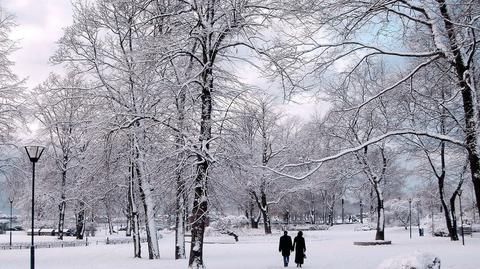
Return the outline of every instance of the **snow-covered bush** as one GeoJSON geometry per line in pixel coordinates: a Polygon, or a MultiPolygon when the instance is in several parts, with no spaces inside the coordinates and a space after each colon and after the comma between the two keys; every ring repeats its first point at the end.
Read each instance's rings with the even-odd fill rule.
{"type": "Polygon", "coordinates": [[[211,227],[218,230],[226,230],[234,228],[239,228],[244,227],[249,225],[249,220],[244,216],[243,215],[239,216],[234,216],[230,215],[219,219],[211,223],[210,226],[211,227]]]}
{"type": "Polygon", "coordinates": [[[310,228],[309,226],[309,230],[327,230],[331,227],[330,225],[316,224],[314,226],[313,224],[310,228]]]}
{"type": "Polygon", "coordinates": [[[218,230],[215,229],[209,226],[210,227],[206,227],[205,230],[204,235],[207,237],[214,237],[221,236],[221,235],[218,230]]]}
{"type": "Polygon", "coordinates": [[[374,230],[377,228],[372,225],[374,224],[362,224],[364,225],[356,226],[354,229],[354,231],[367,231],[374,230]]]}
{"type": "Polygon", "coordinates": [[[480,232],[480,224],[472,224],[471,226],[472,232],[480,232]]]}
{"type": "Polygon", "coordinates": [[[429,234],[433,234],[434,236],[447,237],[449,236],[449,234],[445,221],[444,217],[441,215],[435,215],[433,221],[433,232],[432,229],[432,221],[431,217],[425,217],[421,222],[421,226],[426,229],[426,230],[429,234]]]}
{"type": "MultiPolygon", "coordinates": [[[[408,200],[391,199],[385,202],[385,206],[386,216],[390,223],[397,225],[402,225],[406,230],[409,225],[410,221],[409,219],[410,211],[410,205],[408,200]]],[[[416,202],[413,200],[411,211],[412,219],[412,223],[415,224],[417,223],[417,218],[414,216],[417,216],[417,208],[414,203],[416,202]]]]}
{"type": "Polygon", "coordinates": [[[433,254],[424,252],[417,251],[407,255],[403,255],[388,259],[383,261],[377,269],[440,269],[441,262],[439,258],[433,254]]]}

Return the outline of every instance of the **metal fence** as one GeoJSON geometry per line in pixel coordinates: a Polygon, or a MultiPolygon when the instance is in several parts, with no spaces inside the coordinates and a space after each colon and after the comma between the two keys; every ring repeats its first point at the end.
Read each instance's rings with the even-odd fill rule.
{"type": "MultiPolygon", "coordinates": [[[[78,247],[96,245],[110,245],[125,244],[134,243],[132,238],[107,238],[103,240],[93,240],[87,239],[80,241],[81,240],[73,241],[65,241],[43,242],[39,242],[35,244],[35,248],[55,248],[74,247],[78,247]]],[[[9,243],[0,244],[0,250],[21,249],[29,249],[31,244],[26,242],[24,243],[13,243],[10,247],[9,243]]],[[[147,242],[147,238],[142,238],[139,240],[143,243],[147,242]]]]}

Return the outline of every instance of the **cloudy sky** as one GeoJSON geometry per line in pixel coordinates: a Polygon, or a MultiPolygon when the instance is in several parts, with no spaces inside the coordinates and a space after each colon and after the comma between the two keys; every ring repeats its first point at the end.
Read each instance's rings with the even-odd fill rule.
{"type": "Polygon", "coordinates": [[[19,49],[13,54],[11,58],[15,63],[14,70],[20,78],[28,78],[27,85],[30,88],[42,82],[47,77],[49,73],[55,70],[55,67],[49,64],[49,58],[55,50],[56,46],[55,42],[61,37],[63,28],[72,23],[72,14],[70,0],[0,0],[1,6],[5,8],[7,12],[14,15],[17,26],[11,33],[11,38],[17,40],[19,49]]]}
{"type": "MultiPolygon", "coordinates": [[[[17,26],[11,33],[11,38],[17,41],[19,49],[10,58],[15,62],[14,71],[21,78],[28,78],[26,87],[31,88],[43,82],[51,72],[61,70],[58,66],[56,67],[49,63],[49,58],[54,52],[56,48],[56,41],[62,36],[63,28],[72,23],[72,8],[70,0],[0,0],[0,6],[5,8],[7,12],[14,15],[17,26]]],[[[316,104],[312,103],[310,98],[301,97],[296,99],[301,103],[290,103],[282,106],[290,114],[307,120],[316,110],[325,111],[325,104],[316,104]]],[[[242,70],[246,75],[258,73],[257,71],[249,69],[242,70]]],[[[253,77],[245,82],[253,82],[256,78],[253,77]]]]}

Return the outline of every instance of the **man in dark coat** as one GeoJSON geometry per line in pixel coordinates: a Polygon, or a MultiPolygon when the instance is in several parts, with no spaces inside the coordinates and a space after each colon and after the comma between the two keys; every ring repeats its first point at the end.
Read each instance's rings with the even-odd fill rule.
{"type": "Polygon", "coordinates": [[[302,265],[304,262],[306,247],[304,238],[301,236],[303,236],[303,232],[301,231],[299,231],[297,236],[295,237],[293,247],[295,250],[295,262],[297,265],[297,267],[302,267],[302,265]]]}
{"type": "Polygon", "coordinates": [[[284,267],[287,267],[289,262],[289,258],[290,254],[293,249],[292,244],[292,240],[290,236],[288,236],[288,232],[286,231],[284,231],[284,235],[280,237],[279,248],[279,252],[281,252],[283,257],[284,265],[284,267]]]}

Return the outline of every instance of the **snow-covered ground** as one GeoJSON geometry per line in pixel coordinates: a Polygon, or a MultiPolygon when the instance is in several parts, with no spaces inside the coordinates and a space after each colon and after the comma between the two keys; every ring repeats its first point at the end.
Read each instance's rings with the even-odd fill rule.
{"type": "MultiPolygon", "coordinates": [[[[308,231],[304,232],[307,248],[307,258],[303,267],[307,268],[350,269],[375,269],[386,259],[398,256],[408,256],[417,251],[432,253],[441,259],[442,269],[480,269],[480,234],[466,237],[466,245],[462,246],[461,242],[451,242],[448,238],[418,237],[418,230],[414,229],[413,238],[409,239],[409,232],[401,228],[393,228],[387,229],[386,234],[388,240],[392,240],[392,245],[380,246],[354,246],[353,241],[371,240],[374,236],[374,231],[354,231],[354,225],[338,225],[327,231],[308,231]]],[[[96,246],[49,249],[36,249],[36,269],[43,269],[106,269],[110,268],[121,269],[133,268],[138,269],[182,269],[187,268],[187,260],[174,260],[174,238],[173,233],[165,233],[160,241],[161,260],[133,259],[133,247],[129,245],[100,245],[96,246]]],[[[204,255],[206,267],[210,269],[264,269],[283,268],[282,259],[278,251],[278,239],[281,231],[276,231],[274,235],[268,236],[256,234],[241,234],[237,243],[230,236],[212,237],[206,237],[205,251],[204,255]]],[[[0,269],[6,269],[29,268],[29,250],[0,250],[0,269]]],[[[8,242],[8,234],[0,236],[0,242],[8,242]]],[[[142,244],[142,254],[147,257],[146,244],[142,244]]],[[[18,241],[23,237],[28,241],[28,236],[16,234],[18,241]]],[[[292,256],[290,267],[295,267],[292,256]]],[[[290,230],[290,235],[294,236],[296,232],[290,230]]],[[[97,238],[104,237],[102,233],[97,238]]]]}

